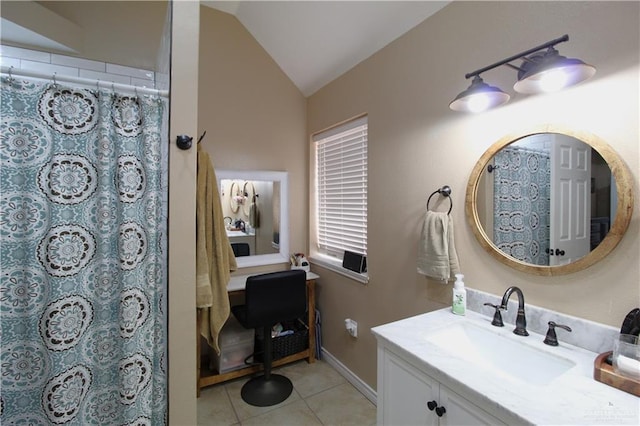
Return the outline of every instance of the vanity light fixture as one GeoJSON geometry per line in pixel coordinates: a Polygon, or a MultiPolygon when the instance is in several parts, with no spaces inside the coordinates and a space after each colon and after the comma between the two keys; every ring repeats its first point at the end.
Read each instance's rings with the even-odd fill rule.
{"type": "Polygon", "coordinates": [[[578,59],[563,57],[554,47],[555,45],[569,40],[569,36],[565,35],[541,45],[509,57],[505,59],[465,75],[466,80],[473,77],[472,83],[469,88],[459,94],[449,105],[451,110],[463,112],[480,112],[504,104],[510,99],[509,95],[497,87],[484,83],[480,74],[503,65],[510,67],[518,71],[517,81],[514,85],[514,91],[525,94],[533,94],[558,91],[564,88],[575,85],[593,76],[596,70],[593,66],[589,65],[578,59]],[[522,64],[518,67],[509,62],[522,59],[522,64]]]}

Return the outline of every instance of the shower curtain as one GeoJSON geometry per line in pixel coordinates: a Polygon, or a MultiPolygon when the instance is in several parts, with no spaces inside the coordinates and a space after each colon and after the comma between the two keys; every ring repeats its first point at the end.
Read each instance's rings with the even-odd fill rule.
{"type": "Polygon", "coordinates": [[[549,247],[550,205],[550,158],[548,153],[519,147],[507,147],[498,152],[494,158],[494,194],[494,242],[498,248],[506,254],[524,262],[537,265],[549,265],[549,255],[547,251],[549,247]]]}
{"type": "Polygon", "coordinates": [[[165,101],[152,96],[133,96],[22,80],[15,78],[2,78],[0,136],[0,250],[2,271],[0,284],[1,366],[0,424],[152,425],[166,424],[166,166],[160,134],[165,101]]]}

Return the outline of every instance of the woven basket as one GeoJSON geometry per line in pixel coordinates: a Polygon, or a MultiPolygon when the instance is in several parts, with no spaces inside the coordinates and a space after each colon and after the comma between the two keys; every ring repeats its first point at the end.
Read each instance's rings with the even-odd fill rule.
{"type": "MultiPolygon", "coordinates": [[[[278,337],[272,338],[272,349],[273,361],[302,351],[309,347],[309,333],[308,326],[300,320],[284,323],[284,329],[293,329],[294,333],[278,337]]],[[[263,341],[261,333],[256,333],[255,347],[256,359],[257,363],[262,361],[263,341]]]]}

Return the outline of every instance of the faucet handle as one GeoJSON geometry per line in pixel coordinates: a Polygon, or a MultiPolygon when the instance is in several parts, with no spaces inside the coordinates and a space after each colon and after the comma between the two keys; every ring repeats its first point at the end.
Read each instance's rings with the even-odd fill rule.
{"type": "Polygon", "coordinates": [[[557,327],[561,328],[571,333],[572,329],[565,325],[558,324],[553,321],[549,321],[548,324],[549,327],[544,341],[545,344],[553,346],[558,346],[558,342],[557,337],[555,330],[556,326],[557,327]]]}
{"type": "Polygon", "coordinates": [[[495,326],[502,327],[504,326],[500,311],[505,309],[502,306],[489,303],[484,303],[484,306],[489,306],[494,308],[495,310],[494,316],[491,324],[495,326]]]}

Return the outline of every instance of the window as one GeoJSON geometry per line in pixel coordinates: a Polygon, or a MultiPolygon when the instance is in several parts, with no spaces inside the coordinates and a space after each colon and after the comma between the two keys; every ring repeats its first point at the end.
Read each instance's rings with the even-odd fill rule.
{"type": "Polygon", "coordinates": [[[341,262],[345,250],[367,255],[367,117],[362,117],[313,136],[315,145],[316,199],[316,240],[318,254],[332,257],[341,262]]]}

